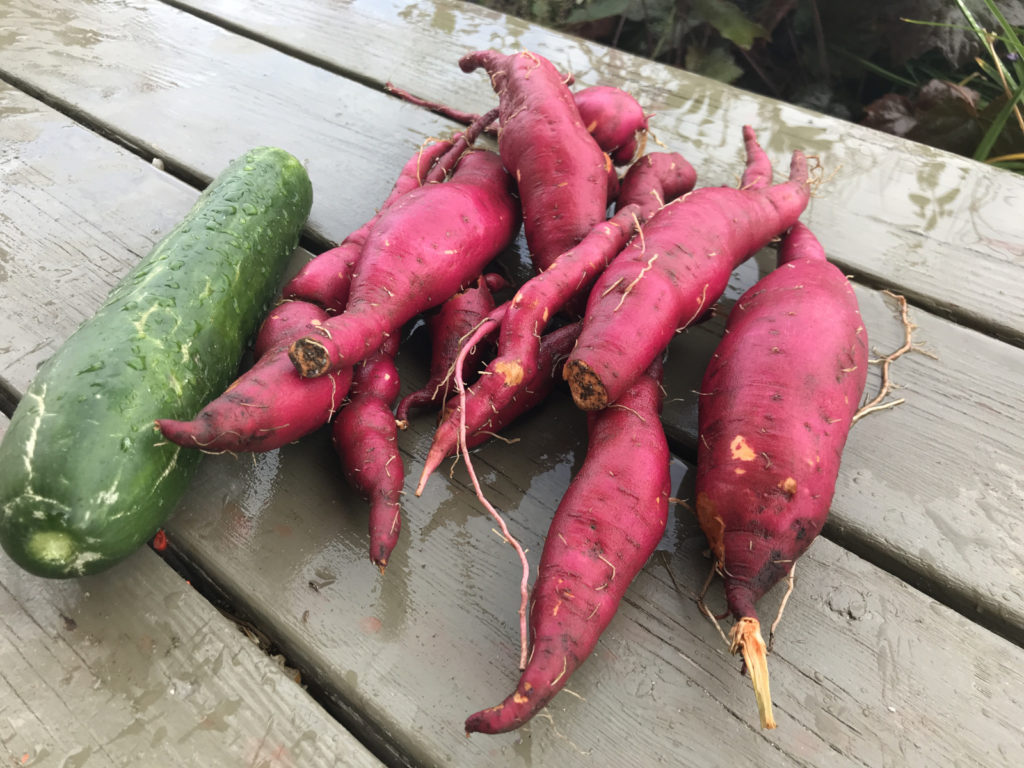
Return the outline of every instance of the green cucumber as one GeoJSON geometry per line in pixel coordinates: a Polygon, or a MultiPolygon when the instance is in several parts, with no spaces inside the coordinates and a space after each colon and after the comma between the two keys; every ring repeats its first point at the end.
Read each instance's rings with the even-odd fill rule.
{"type": "Polygon", "coordinates": [[[167,443],[155,428],[155,418],[189,419],[232,382],[248,342],[274,298],[313,202],[310,180],[299,160],[277,148],[256,148],[231,163],[199,197],[192,211],[113,290],[95,315],[82,325],[41,368],[17,407],[0,446],[0,543],[13,560],[36,575],[58,578],[99,572],[130,554],[155,534],[179,501],[202,454],[167,443]]]}

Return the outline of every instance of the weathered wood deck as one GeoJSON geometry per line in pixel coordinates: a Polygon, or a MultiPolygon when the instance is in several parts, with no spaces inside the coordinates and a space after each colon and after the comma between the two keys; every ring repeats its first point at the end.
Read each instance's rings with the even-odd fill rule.
{"type": "MultiPolygon", "coordinates": [[[[316,196],[305,245],[316,251],[362,223],[386,194],[401,163],[424,137],[452,131],[451,123],[382,93],[384,81],[476,111],[494,103],[486,78],[458,71],[459,55],[483,47],[536,50],[574,73],[579,83],[627,86],[652,113],[657,139],[688,157],[705,185],[732,183],[740,166],[740,125],[752,122],[776,164],[801,147],[833,173],[804,216],[835,260],[853,277],[873,347],[898,347],[903,332],[883,288],[905,295],[927,355],[909,354],[893,368],[905,405],[860,421],[850,435],[829,526],[802,561],[770,664],[779,729],[759,731],[749,683],[691,599],[707,573],[703,538],[687,505],[675,506],[667,535],[591,658],[541,716],[513,735],[463,737],[464,716],[503,697],[516,682],[518,567],[479,508],[462,472],[434,477],[420,499],[408,493],[401,544],[383,576],[366,560],[365,505],[344,485],[323,432],[271,454],[209,458],[168,527],[171,567],[148,549],[105,574],[62,583],[37,580],[0,558],[0,738],[8,763],[38,765],[651,765],[1020,765],[1024,760],[1024,285],[1024,180],[1016,176],[454,2],[183,1],[9,0],[0,19],[0,411],[9,414],[37,368],[100,303],[112,284],[185,213],[206,181],[251,145],[278,144],[307,162],[316,196]],[[272,658],[236,627],[264,638],[272,658]]],[[[584,452],[583,417],[561,393],[508,434],[520,443],[487,445],[477,453],[478,471],[536,565],[550,516],[584,452]]],[[[674,448],[674,497],[690,498],[698,384],[722,325],[720,318],[681,334],[671,347],[664,421],[674,448]]],[[[429,443],[432,420],[423,416],[400,439],[412,483],[429,443]]],[[[424,380],[424,356],[410,343],[399,360],[406,391],[424,380]]],[[[760,258],[738,268],[721,312],[769,265],[760,258]]],[[[782,591],[764,599],[770,616],[782,591]]]]}

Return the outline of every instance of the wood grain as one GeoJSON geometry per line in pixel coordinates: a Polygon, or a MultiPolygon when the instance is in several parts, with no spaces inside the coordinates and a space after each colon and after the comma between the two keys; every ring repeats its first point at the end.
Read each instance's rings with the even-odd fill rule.
{"type": "MultiPolygon", "coordinates": [[[[285,449],[255,456],[210,457],[169,527],[173,547],[279,644],[325,696],[336,716],[358,722],[360,737],[398,760],[421,764],[522,765],[534,758],[570,766],[598,759],[624,764],[635,756],[652,762],[669,753],[693,755],[695,764],[751,759],[771,765],[898,764],[905,743],[923,743],[922,764],[958,747],[997,765],[1012,752],[1021,705],[1017,695],[1021,651],[826,541],[815,544],[789,610],[771,669],[783,729],[770,735],[757,731],[750,686],[688,597],[707,573],[703,539],[688,512],[676,507],[662,551],[646,569],[596,653],[548,710],[521,733],[494,738],[461,736],[461,718],[503,696],[515,681],[515,562],[469,494],[462,471],[449,483],[442,474],[432,480],[423,499],[408,494],[402,542],[383,577],[367,560],[365,504],[343,485],[324,431],[285,449]],[[942,724],[955,716],[961,722],[952,734],[942,724]],[[942,658],[942,675],[934,674],[934,658],[942,658]]],[[[507,432],[518,444],[492,443],[477,454],[478,469],[492,497],[528,548],[534,565],[554,505],[583,457],[583,419],[562,393],[546,408],[507,432]]],[[[400,437],[405,461],[413,475],[429,443],[431,418],[424,414],[400,437]]],[[[142,232],[182,190],[170,187],[135,207],[122,225],[142,232]]],[[[154,168],[96,137],[92,148],[113,183],[118,162],[158,175],[154,168]]],[[[401,356],[406,391],[418,385],[426,371],[418,333],[401,356]]],[[[76,238],[64,214],[42,228],[49,238],[76,238]]],[[[674,496],[691,497],[686,464],[674,463],[674,496]]],[[[108,574],[117,583],[126,578],[123,565],[108,574]]]]}
{"type": "MultiPolygon", "coordinates": [[[[450,482],[436,477],[419,500],[407,485],[402,541],[383,576],[367,560],[365,505],[340,483],[326,434],[319,433],[275,453],[237,459],[218,457],[207,463],[171,525],[175,540],[219,585],[228,587],[318,683],[332,690],[337,700],[361,712],[417,765],[521,765],[648,764],[668,755],[685,756],[685,764],[848,765],[928,765],[956,753],[985,764],[1010,765],[1019,741],[1018,649],[824,539],[816,542],[798,569],[798,587],[787,609],[770,663],[779,730],[759,732],[750,684],[688,595],[699,588],[709,567],[703,538],[690,512],[676,506],[663,546],[628,592],[625,603],[594,653],[545,712],[517,733],[494,737],[461,737],[462,718],[508,694],[517,678],[517,567],[514,555],[493,532],[494,525],[476,504],[461,469],[450,482]],[[973,696],[994,697],[974,705],[973,696]]],[[[550,514],[584,452],[582,419],[563,394],[508,433],[518,444],[491,443],[474,457],[488,494],[536,564],[550,514]]],[[[399,438],[412,475],[429,434],[429,418],[399,438]]],[[[673,468],[673,495],[692,499],[691,468],[677,460],[673,468]]],[[[780,596],[778,589],[763,601],[764,615],[772,617],[780,596]]],[[[709,598],[713,607],[724,607],[720,587],[715,584],[709,598]]]]}
{"type": "MultiPolygon", "coordinates": [[[[931,346],[939,360],[915,354],[900,361],[893,372],[910,402],[897,410],[868,418],[852,432],[828,532],[868,557],[1001,632],[1024,643],[1024,603],[1020,595],[1019,563],[1024,557],[1024,536],[1015,535],[1024,523],[1024,468],[1013,458],[1024,450],[1021,399],[1016,383],[1024,372],[1024,352],[916,309],[917,337],[931,346]],[[976,465],[965,464],[964,442],[985,446],[976,465]],[[994,509],[1005,536],[1002,547],[991,547],[994,509]]],[[[0,302],[11,308],[0,317],[0,368],[14,386],[23,391],[35,369],[78,324],[98,306],[112,282],[136,260],[189,208],[196,191],[97,139],[95,135],[13,89],[0,87],[0,107],[7,118],[0,125],[0,150],[13,160],[0,166],[0,201],[10,218],[0,226],[6,281],[0,282],[0,302]],[[140,196],[163,202],[129,227],[140,196]]],[[[731,302],[772,265],[770,250],[736,269],[718,318],[677,337],[670,356],[664,421],[677,446],[692,459],[695,455],[696,391],[731,302]]],[[[870,340],[877,350],[895,349],[902,333],[891,309],[877,291],[858,288],[870,340]]],[[[343,198],[317,198],[324,204],[341,210],[360,196],[361,188],[349,185],[343,198]]]]}
{"type": "Polygon", "coordinates": [[[6,558],[0,559],[0,750],[7,765],[64,766],[289,766],[381,766],[380,762],[331,717],[296,683],[295,674],[267,655],[148,549],[143,549],[110,573],[60,583],[29,576],[6,558]]]}
{"type": "Polygon", "coordinates": [[[232,159],[254,146],[273,145],[291,152],[306,165],[317,194],[310,218],[310,230],[324,240],[338,241],[368,219],[388,193],[399,170],[425,138],[445,132],[452,125],[421,110],[410,109],[390,97],[208,23],[154,0],[137,3],[17,0],[7,6],[0,27],[0,78],[36,95],[102,134],[113,136],[148,159],[158,158],[183,175],[207,182],[232,159]],[[362,180],[360,194],[351,196],[349,206],[340,209],[330,202],[344,198],[353,178],[362,180]],[[381,158],[392,158],[397,164],[389,168],[381,158]]]}

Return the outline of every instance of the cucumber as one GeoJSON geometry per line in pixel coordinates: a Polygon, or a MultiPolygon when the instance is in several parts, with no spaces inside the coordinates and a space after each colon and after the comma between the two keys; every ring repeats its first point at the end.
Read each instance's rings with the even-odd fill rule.
{"type": "Polygon", "coordinates": [[[259,147],[232,162],[203,192],[190,212],[113,290],[95,315],[84,323],[40,369],[14,413],[0,447],[0,543],[12,559],[28,571],[41,576],[63,578],[98,572],[126,557],[155,534],[178,502],[200,460],[201,451],[180,448],[163,440],[153,422],[158,418],[188,419],[233,381],[247,344],[272,302],[312,205],[312,185],[301,163],[282,149],[259,147]]]}

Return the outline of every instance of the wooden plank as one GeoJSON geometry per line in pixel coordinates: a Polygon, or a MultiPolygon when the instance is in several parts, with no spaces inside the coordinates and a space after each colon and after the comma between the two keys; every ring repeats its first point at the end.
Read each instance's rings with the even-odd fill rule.
{"type": "MultiPolygon", "coordinates": [[[[791,634],[844,659],[834,676],[815,681],[807,669],[832,670],[827,659],[801,656],[775,674],[781,710],[797,725],[782,734],[760,734],[751,728],[753,715],[748,688],[707,627],[665,582],[657,613],[669,623],[665,645],[652,645],[652,614],[641,611],[628,632],[610,636],[573,690],[588,698],[584,703],[564,693],[551,709],[554,724],[539,719],[526,734],[465,740],[458,734],[462,716],[504,694],[513,681],[514,595],[497,602],[515,580],[514,565],[459,486],[433,482],[426,498],[410,505],[402,548],[383,578],[366,563],[364,506],[336,487],[336,472],[323,435],[253,460],[221,459],[211,464],[209,484],[197,486],[172,528],[172,539],[219,583],[229,585],[238,597],[263,600],[261,617],[288,619],[276,629],[293,634],[313,679],[331,684],[337,701],[369,713],[379,734],[394,728],[409,756],[428,756],[432,762],[523,764],[537,754],[572,765],[577,749],[620,762],[661,757],[670,749],[730,759],[754,758],[776,765],[856,763],[864,754],[901,763],[900,744],[922,742],[921,760],[934,762],[961,748],[991,764],[1007,763],[1019,741],[1019,650],[944,610],[852,557],[848,568],[828,557],[804,576],[819,601],[804,605],[810,614],[799,620],[801,597],[787,611],[791,634]],[[851,617],[872,615],[862,634],[844,625],[825,632],[819,625],[823,601],[851,617]],[[835,591],[853,584],[877,601],[863,614],[858,600],[817,593],[819,587],[835,591]],[[894,695],[909,718],[895,726],[886,701],[894,695]],[[693,731],[669,732],[685,718],[701,720],[693,731]],[[468,692],[456,701],[437,701],[448,688],[468,692]],[[667,619],[662,604],[684,612],[675,619],[667,619]],[[711,734],[695,747],[692,733],[711,734]],[[905,619],[891,630],[894,614],[905,619]],[[783,704],[782,689],[794,698],[783,704]]],[[[580,458],[579,417],[562,399],[563,415],[541,413],[539,423],[561,441],[490,447],[484,475],[537,556],[550,506],[580,458]]],[[[690,519],[674,520],[670,565],[689,588],[700,582],[704,566],[693,554],[702,546],[690,519]]],[[[422,456],[427,439],[425,418],[402,439],[409,456],[422,456]]],[[[522,437],[541,435],[536,418],[519,433],[522,437]]],[[[689,493],[681,481],[677,496],[689,493]]]]}
{"type": "Polygon", "coordinates": [[[0,371],[9,384],[23,392],[36,370],[77,326],[96,311],[114,283],[181,219],[196,200],[195,189],[151,167],[123,149],[119,151],[88,130],[6,84],[0,82],[0,208],[4,213],[0,226],[0,305],[0,371]],[[122,222],[134,220],[140,200],[159,200],[144,226],[125,227],[122,222]]]}
{"type": "MultiPolygon", "coordinates": [[[[485,78],[464,78],[453,64],[463,52],[481,47],[536,50],[571,70],[581,84],[625,81],[656,114],[655,131],[672,148],[680,147],[706,177],[702,183],[732,183],[737,167],[737,126],[747,122],[770,129],[764,144],[780,163],[791,147],[806,146],[839,173],[819,190],[805,219],[818,234],[833,260],[863,280],[894,286],[920,302],[1019,341],[1024,325],[1024,221],[1012,211],[1024,204],[1024,178],[750,94],[578,40],[556,35],[473,6],[448,1],[418,4],[414,11],[369,1],[325,8],[312,0],[255,1],[242,8],[226,0],[174,3],[380,84],[389,79],[427,97],[484,111],[494,100],[485,78]],[[333,35],[341,26],[364,46],[336,46],[333,35]]],[[[830,534],[841,537],[994,627],[1024,643],[1024,594],[1021,587],[1024,533],[1024,467],[1014,458],[1024,452],[1023,400],[1016,383],[1024,372],[1024,354],[929,313],[919,312],[920,334],[940,357],[939,364],[917,355],[900,366],[904,395],[918,400],[891,418],[871,419],[853,433],[836,502],[830,534]],[[977,467],[963,468],[963,440],[990,447],[977,467]],[[990,507],[998,508],[1004,535],[993,533],[990,507]],[[977,371],[993,371],[979,390],[977,371]],[[928,445],[928,462],[913,447],[928,445]],[[990,546],[1005,536],[1006,546],[990,546]]],[[[695,455],[695,390],[722,323],[696,332],[694,342],[676,343],[666,421],[695,455]]],[[[898,330],[876,291],[860,290],[868,329],[882,350],[898,347],[898,330]]],[[[735,299],[759,274],[752,264],[737,271],[729,294],[735,299]]]]}
{"type": "Polygon", "coordinates": [[[395,99],[273,50],[153,0],[137,3],[17,0],[9,5],[0,24],[0,77],[130,145],[145,156],[160,158],[177,172],[206,181],[251,146],[280,145],[306,164],[316,193],[309,229],[322,239],[337,241],[365,222],[388,193],[399,169],[426,137],[444,133],[452,124],[398,103],[395,99]],[[360,181],[360,194],[350,196],[349,206],[339,209],[331,202],[345,198],[354,178],[360,181]]]}
{"type": "Polygon", "coordinates": [[[719,83],[454,0],[435,0],[410,5],[402,0],[366,0],[326,5],[315,0],[254,0],[241,5],[230,0],[173,0],[176,4],[335,68],[381,85],[388,80],[425,97],[483,112],[495,100],[483,75],[463,76],[455,64],[469,50],[492,47],[508,51],[529,49],[545,55],[584,85],[607,83],[627,86],[653,116],[652,131],[672,150],[680,151],[699,169],[701,185],[734,184],[740,169],[740,125],[752,123],[783,174],[789,153],[797,147],[819,157],[829,180],[820,187],[804,219],[819,235],[834,259],[848,271],[881,286],[893,288],[932,310],[994,333],[1019,345],[1024,344],[1024,222],[1016,213],[1024,204],[1024,177],[719,83]],[[337,34],[342,28],[347,39],[359,41],[358,45],[337,45],[337,34]]]}
{"type": "MultiPolygon", "coordinates": [[[[6,765],[118,766],[272,765],[289,766],[381,766],[379,761],[304,691],[287,668],[268,656],[151,551],[145,548],[111,572],[72,581],[45,580],[30,576],[5,557],[0,558],[0,747],[6,765]]],[[[7,423],[0,417],[0,435],[7,423]]]]}

